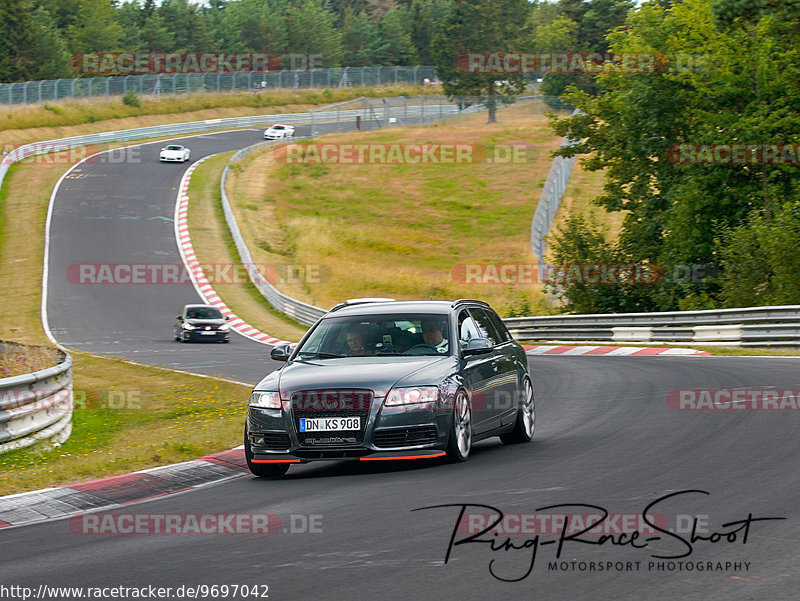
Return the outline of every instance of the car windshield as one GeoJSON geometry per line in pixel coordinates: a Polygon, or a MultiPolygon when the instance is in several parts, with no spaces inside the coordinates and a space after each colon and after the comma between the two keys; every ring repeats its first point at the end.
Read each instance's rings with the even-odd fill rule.
{"type": "Polygon", "coordinates": [[[167,145],[166,150],[181,150],[184,148],[181,146],[173,145],[172,146],[168,146],[167,145]]]}
{"type": "Polygon", "coordinates": [[[195,307],[187,309],[186,316],[189,319],[221,319],[222,315],[218,309],[209,307],[195,307]]]}
{"type": "Polygon", "coordinates": [[[314,330],[298,351],[297,359],[319,359],[379,355],[421,355],[440,356],[449,353],[449,316],[442,314],[413,314],[364,315],[331,317],[324,319],[314,330]]]}
{"type": "Polygon", "coordinates": [[[285,128],[283,127],[285,126],[280,125],[274,125],[272,129],[280,130],[285,128]]]}

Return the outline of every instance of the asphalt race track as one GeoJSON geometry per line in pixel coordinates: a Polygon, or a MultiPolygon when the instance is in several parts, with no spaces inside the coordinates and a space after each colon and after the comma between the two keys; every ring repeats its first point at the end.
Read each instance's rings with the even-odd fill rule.
{"type": "MultiPolygon", "coordinates": [[[[173,341],[171,334],[174,319],[184,304],[202,302],[192,284],[83,284],[75,279],[81,264],[182,264],[175,239],[173,220],[178,187],[188,164],[160,164],[158,155],[165,142],[143,144],[138,152],[129,151],[130,161],[115,163],[100,160],[79,166],[63,180],[53,206],[49,259],[47,312],[52,335],[64,346],[103,355],[114,355],[137,361],[208,374],[221,374],[253,383],[266,368],[269,347],[233,334],[231,344],[183,344],[173,341]]],[[[192,150],[192,161],[209,155],[243,148],[259,141],[259,130],[247,130],[199,136],[181,141],[192,150]]]]}
{"type": "MultiPolygon", "coordinates": [[[[547,356],[531,358],[537,404],[537,429],[534,443],[507,447],[494,440],[478,443],[467,463],[454,465],[426,462],[329,463],[293,466],[284,480],[273,481],[247,477],[114,510],[114,514],[277,514],[279,529],[272,535],[97,535],[77,533],[68,519],[0,531],[2,583],[26,586],[130,586],[267,585],[270,600],[549,599],[797,600],[800,548],[797,411],[678,411],[666,405],[669,391],[692,389],[797,389],[800,361],[792,358],[547,356]],[[708,492],[675,495],[651,509],[675,534],[643,531],[638,541],[630,530],[601,545],[565,540],[557,561],[559,530],[513,532],[516,522],[508,522],[515,548],[501,547],[505,539],[453,546],[447,565],[444,561],[450,540],[465,540],[467,533],[453,529],[461,504],[483,504],[510,514],[597,513],[601,507],[612,514],[640,515],[652,501],[688,489],[708,492]],[[694,517],[700,521],[696,534],[713,539],[686,544],[694,517]],[[749,517],[787,519],[750,522],[746,540],[740,523],[749,517]],[[564,504],[593,505],[546,510],[542,507],[564,504]],[[454,506],[412,511],[446,503],[454,506]]],[[[52,332],[64,346],[253,382],[271,367],[266,357],[269,347],[234,336],[230,345],[183,345],[172,341],[170,327],[179,307],[198,298],[191,285],[131,286],[73,285],[64,275],[73,263],[180,262],[170,220],[179,182],[185,167],[157,163],[158,143],[143,145],[142,165],[92,163],[81,170],[87,177],[65,181],[56,200],[52,226],[48,311],[52,332]]],[[[257,131],[203,135],[188,141],[194,159],[258,142],[257,131]]],[[[588,533],[580,538],[597,543],[600,536],[588,533]]],[[[488,509],[466,508],[468,514],[489,513],[488,509]]]]}
{"type": "Polygon", "coordinates": [[[282,528],[292,528],[291,514],[320,520],[322,533],[281,532],[273,535],[88,535],[72,533],[68,519],[1,532],[3,579],[22,585],[145,586],[267,584],[270,599],[651,599],[797,599],[798,581],[798,500],[796,416],[775,412],[680,412],[667,408],[664,396],[674,388],[796,387],[798,362],[792,359],[541,357],[534,360],[539,428],[533,444],[511,447],[489,441],[478,444],[465,464],[314,464],[292,468],[284,481],[268,481],[246,476],[214,486],[132,506],[113,513],[274,513],[281,517],[282,528]],[[641,513],[647,504],[668,493],[685,489],[705,489],[711,496],[687,495],[661,504],[657,512],[673,519],[676,514],[705,516],[715,526],[753,516],[789,518],[782,522],[753,522],[746,544],[697,542],[689,561],[750,562],[749,572],[647,571],[650,554],[682,554],[684,544],[668,539],[646,549],[565,543],[561,560],[641,562],[641,571],[550,572],[547,564],[555,559],[555,545],[541,547],[531,575],[516,583],[499,582],[488,573],[490,560],[501,577],[516,578],[526,573],[531,550],[492,553],[485,544],[455,547],[448,565],[442,564],[458,508],[411,511],[428,505],[474,503],[490,505],[508,513],[529,513],[551,504],[582,503],[602,506],[612,513],[641,513]]]}

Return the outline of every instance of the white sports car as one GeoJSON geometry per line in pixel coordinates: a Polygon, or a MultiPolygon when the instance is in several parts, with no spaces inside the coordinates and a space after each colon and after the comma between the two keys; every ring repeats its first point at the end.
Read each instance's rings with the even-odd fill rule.
{"type": "Polygon", "coordinates": [[[276,124],[264,131],[264,139],[283,139],[293,137],[295,132],[294,127],[292,126],[280,124],[276,124]]]}
{"type": "Polygon", "coordinates": [[[160,156],[160,161],[165,162],[185,162],[190,160],[191,150],[181,145],[169,145],[161,149],[160,156]]]}

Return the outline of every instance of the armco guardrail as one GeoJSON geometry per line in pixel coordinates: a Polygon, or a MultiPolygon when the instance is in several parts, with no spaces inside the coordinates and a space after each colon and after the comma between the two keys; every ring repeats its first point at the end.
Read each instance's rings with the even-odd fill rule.
{"type": "MultiPolygon", "coordinates": [[[[234,155],[224,169],[220,184],[221,200],[224,215],[240,259],[252,283],[274,308],[305,325],[312,325],[327,311],[288,296],[277,289],[259,272],[241,232],[226,191],[226,184],[231,164],[260,148],[276,142],[263,142],[241,150],[234,155]]],[[[329,123],[333,121],[332,117],[335,111],[337,122],[342,120],[342,114],[349,118],[355,113],[363,113],[368,120],[377,122],[380,126],[392,119],[406,121],[410,118],[418,118],[422,124],[428,119],[436,119],[459,114],[458,105],[449,103],[442,97],[437,97],[440,101],[435,105],[423,96],[415,99],[402,98],[373,100],[365,98],[349,101],[314,111],[313,117],[318,124],[322,114],[327,115],[329,123]],[[363,108],[342,111],[341,106],[363,101],[363,108]]],[[[471,112],[481,107],[470,107],[471,112]]]]}
{"type": "MultiPolygon", "coordinates": [[[[208,131],[267,126],[277,122],[292,124],[314,124],[354,119],[358,116],[365,117],[371,104],[367,103],[364,107],[343,111],[332,111],[324,112],[320,110],[289,114],[275,114],[206,120],[98,133],[33,143],[17,147],[0,160],[0,189],[9,167],[18,161],[38,155],[64,151],[85,146],[160,137],[184,135],[208,131]]],[[[423,100],[411,105],[407,109],[411,115],[424,114],[424,110],[431,111],[442,103],[427,103],[423,100]]],[[[446,105],[448,111],[456,111],[457,107],[446,105]]],[[[356,99],[362,101],[367,99],[356,99]]]]}
{"type": "Polygon", "coordinates": [[[509,318],[504,320],[512,334],[518,339],[554,341],[606,341],[640,343],[645,342],[689,342],[696,344],[735,346],[800,346],[800,305],[711,310],[639,313],[548,316],[509,318]]]}
{"type": "Polygon", "coordinates": [[[56,443],[62,442],[68,438],[71,432],[71,419],[73,407],[72,384],[72,358],[68,353],[62,351],[62,362],[53,367],[27,374],[0,379],[0,453],[28,446],[41,441],[56,443]]]}
{"type": "Polygon", "coordinates": [[[81,98],[109,100],[113,96],[122,95],[131,90],[143,95],[154,96],[209,92],[217,93],[244,90],[267,93],[276,89],[304,89],[383,85],[404,83],[421,84],[436,77],[436,68],[431,66],[374,66],[370,67],[345,67],[285,70],[269,72],[249,71],[222,73],[181,73],[96,77],[5,83],[0,83],[0,104],[12,105],[81,98]]]}
{"type": "Polygon", "coordinates": [[[283,294],[269,282],[257,268],[247,245],[243,238],[232,208],[226,193],[226,184],[231,164],[255,150],[264,146],[274,144],[274,142],[264,142],[241,150],[234,155],[224,169],[220,185],[222,207],[225,218],[241,261],[245,268],[251,281],[273,307],[304,325],[310,325],[316,322],[326,311],[320,308],[307,304],[283,294]]]}

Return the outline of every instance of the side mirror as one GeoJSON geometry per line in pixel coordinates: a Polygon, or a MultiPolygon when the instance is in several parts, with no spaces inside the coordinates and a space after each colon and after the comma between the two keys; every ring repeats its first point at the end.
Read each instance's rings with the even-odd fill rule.
{"type": "Polygon", "coordinates": [[[224,319],[227,321],[227,320],[231,320],[232,319],[231,315],[226,315],[224,319]]]}
{"type": "Polygon", "coordinates": [[[270,359],[277,361],[287,361],[293,349],[288,345],[280,345],[273,348],[270,354],[270,359]]]}
{"type": "Polygon", "coordinates": [[[466,348],[461,352],[464,357],[487,354],[492,351],[493,345],[489,339],[483,338],[474,338],[469,340],[466,348]]]}
{"type": "Polygon", "coordinates": [[[176,316],[176,318],[178,321],[183,321],[183,317],[180,315],[176,316]]]}

